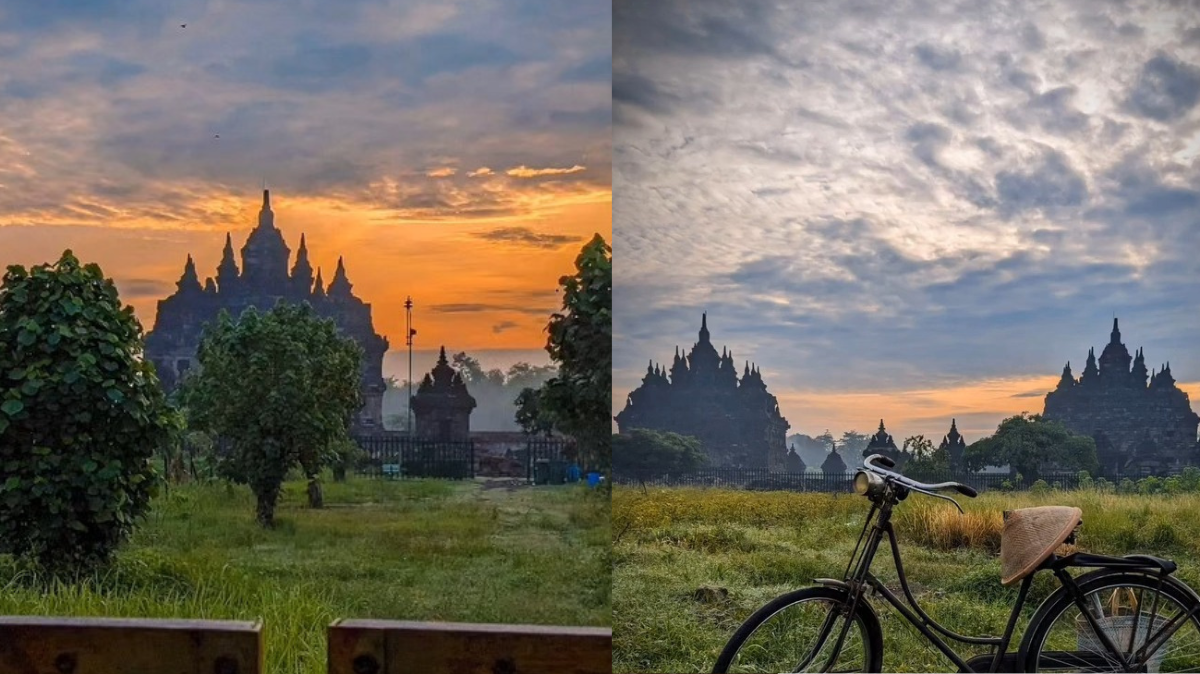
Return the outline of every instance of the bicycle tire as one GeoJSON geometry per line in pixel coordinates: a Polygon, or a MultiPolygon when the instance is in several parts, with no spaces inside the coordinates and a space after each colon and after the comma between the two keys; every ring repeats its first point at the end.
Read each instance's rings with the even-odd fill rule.
{"type": "MultiPolygon", "coordinates": [[[[1041,666],[1043,653],[1050,630],[1057,624],[1058,619],[1071,608],[1078,608],[1066,587],[1060,587],[1044,601],[1031,620],[1019,650],[1025,655],[1024,672],[1045,671],[1041,666]]],[[[1084,596],[1124,588],[1140,588],[1144,590],[1155,591],[1159,581],[1157,575],[1141,572],[1099,570],[1082,576],[1075,581],[1084,596]]],[[[1200,598],[1190,587],[1173,577],[1163,580],[1159,592],[1183,609],[1187,609],[1200,603],[1200,598]]],[[[1110,669],[1087,669],[1063,659],[1062,666],[1077,671],[1114,671],[1110,669]]],[[[1196,631],[1200,635],[1200,615],[1194,615],[1189,619],[1196,631]]],[[[1125,627],[1133,641],[1141,630],[1137,627],[1125,627]]],[[[1094,632],[1089,625],[1082,638],[1095,639],[1094,632]]],[[[1148,626],[1147,635],[1142,637],[1142,644],[1150,635],[1148,626]]],[[[1200,658],[1200,650],[1194,654],[1200,658]]],[[[1115,626],[1114,630],[1123,629],[1115,626]]],[[[1160,671],[1175,671],[1170,669],[1160,671]]]]}
{"type": "MultiPolygon", "coordinates": [[[[740,626],[723,649],[713,668],[713,674],[727,674],[734,658],[754,632],[771,618],[789,607],[808,601],[824,599],[845,605],[849,603],[849,594],[845,589],[822,586],[815,586],[780,595],[757,610],[740,626]]],[[[882,667],[883,636],[878,617],[872,608],[863,597],[856,608],[855,619],[860,625],[866,650],[863,660],[865,665],[861,672],[880,672],[882,667]]],[[[819,651],[824,645],[823,640],[814,647],[819,651]]]]}

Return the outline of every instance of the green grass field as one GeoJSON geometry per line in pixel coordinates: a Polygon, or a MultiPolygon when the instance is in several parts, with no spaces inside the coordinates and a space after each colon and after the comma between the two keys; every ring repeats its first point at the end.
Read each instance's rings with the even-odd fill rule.
{"type": "Polygon", "coordinates": [[[248,488],[220,485],[175,487],[154,502],[151,515],[109,571],[79,584],[46,586],[10,559],[0,555],[0,615],[105,616],[262,620],[269,673],[324,673],[326,627],[338,617],[605,626],[610,625],[610,512],[607,494],[578,487],[483,489],[479,483],[426,480],[381,481],[353,480],[343,484],[325,484],[325,510],[307,509],[303,482],[288,482],[277,513],[278,528],[267,532],[253,522],[253,500],[248,488]]]}
{"type": "MultiPolygon", "coordinates": [[[[726,641],[751,612],[780,593],[810,585],[812,577],[842,577],[870,505],[862,496],[690,489],[617,488],[613,495],[614,672],[708,672],[726,641]]],[[[907,577],[918,599],[931,616],[949,628],[966,635],[1001,635],[1017,592],[999,583],[998,547],[1002,511],[1039,505],[1075,505],[1085,511],[1078,549],[1105,554],[1149,553],[1175,559],[1179,577],[1200,590],[1200,495],[1126,496],[1084,491],[1016,494],[987,493],[974,500],[961,499],[968,516],[962,517],[949,504],[915,495],[897,507],[895,518],[907,577]]],[[[931,672],[957,671],[955,667],[882,600],[875,600],[884,631],[884,671],[931,672]]],[[[1058,586],[1050,575],[1040,574],[1018,631],[1017,640],[1038,603],[1058,586]]],[[[896,573],[887,546],[876,558],[874,572],[899,594],[896,573]]],[[[968,657],[984,650],[957,649],[968,657]]]]}

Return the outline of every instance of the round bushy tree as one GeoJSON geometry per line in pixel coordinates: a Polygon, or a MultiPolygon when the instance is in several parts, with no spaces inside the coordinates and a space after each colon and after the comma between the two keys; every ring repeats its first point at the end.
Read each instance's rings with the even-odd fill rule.
{"type": "Polygon", "coordinates": [[[178,422],[167,404],[151,364],[142,358],[142,329],[131,307],[121,305],[116,288],[96,264],[81,265],[68,249],[57,263],[26,268],[10,265],[0,287],[0,550],[32,560],[53,573],[81,571],[106,562],[117,545],[131,534],[137,520],[147,512],[154,478],[151,458],[178,422]]]}
{"type": "Polygon", "coordinates": [[[225,459],[224,472],[249,485],[256,497],[256,518],[263,527],[273,527],[275,507],[288,469],[298,465],[309,480],[310,506],[319,507],[322,501],[318,476],[321,470],[339,458],[330,448],[345,437],[351,417],[361,407],[360,380],[362,350],[353,340],[339,335],[333,320],[319,318],[308,304],[294,305],[281,303],[265,314],[250,307],[235,321],[223,311],[214,325],[207,327],[198,352],[199,372],[188,376],[183,382],[184,396],[194,426],[232,442],[232,454],[225,459]]]}

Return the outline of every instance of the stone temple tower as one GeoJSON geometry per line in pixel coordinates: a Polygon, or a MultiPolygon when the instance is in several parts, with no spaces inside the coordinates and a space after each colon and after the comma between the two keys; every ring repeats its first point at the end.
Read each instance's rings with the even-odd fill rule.
{"type": "Polygon", "coordinates": [[[251,306],[264,313],[281,301],[295,303],[308,302],[319,316],[333,319],[340,333],[355,340],[364,352],[361,377],[364,406],[353,422],[357,432],[382,432],[382,399],[386,386],[382,373],[382,361],[389,342],[374,331],[370,306],[354,294],[343,260],[339,258],[338,269],[327,293],[318,268],[315,284],[306,241],[303,234],[291,275],[288,271],[290,250],[275,223],[268,190],[264,190],[257,223],[241,249],[242,264],[240,271],[235,259],[232,237],[227,233],[222,258],[216,270],[216,279],[208,278],[201,286],[194,263],[189,255],[175,293],[159,301],[154,328],[146,337],[146,356],[152,362],[165,390],[175,389],[181,377],[197,364],[195,358],[206,324],[213,322],[223,309],[235,318],[251,306]]]}

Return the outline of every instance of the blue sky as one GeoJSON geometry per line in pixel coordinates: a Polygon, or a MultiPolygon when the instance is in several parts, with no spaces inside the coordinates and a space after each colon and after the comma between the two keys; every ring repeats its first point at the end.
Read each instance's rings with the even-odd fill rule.
{"type": "Polygon", "coordinates": [[[1079,372],[1089,347],[1105,344],[1115,313],[1131,351],[1141,346],[1151,366],[1170,360],[1174,375],[1196,396],[1200,383],[1200,12],[1186,3],[1102,2],[633,2],[614,4],[613,95],[616,282],[614,413],[652,359],[669,364],[676,344],[690,349],[705,310],[715,343],[757,363],[795,432],[873,430],[882,415],[897,438],[920,433],[940,439],[954,416],[970,441],[1022,409],[1036,412],[1068,359],[1079,372]]]}

